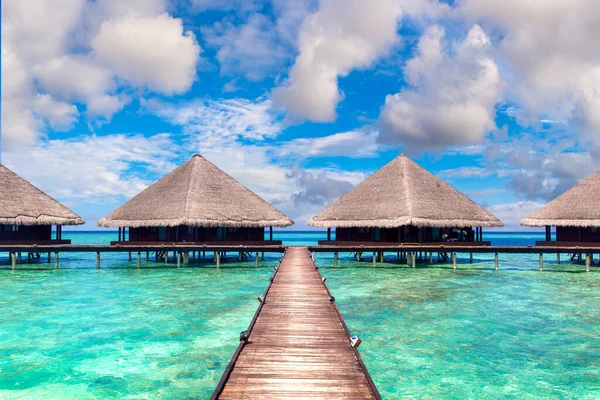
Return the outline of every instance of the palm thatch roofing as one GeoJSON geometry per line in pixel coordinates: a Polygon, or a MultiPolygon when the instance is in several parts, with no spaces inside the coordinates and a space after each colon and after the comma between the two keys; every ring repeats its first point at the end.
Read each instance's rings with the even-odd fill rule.
{"type": "Polygon", "coordinates": [[[391,228],[403,226],[432,227],[471,227],[475,226],[494,227],[502,227],[503,223],[483,208],[405,156],[400,155],[308,221],[308,225],[319,227],[370,227],[391,228]]]}
{"type": "Polygon", "coordinates": [[[293,221],[267,202],[200,155],[195,155],[190,160],[150,186],[107,216],[98,221],[98,225],[105,227],[167,227],[183,225],[193,227],[265,227],[269,226],[284,227],[292,225],[293,221]]]}
{"type": "Polygon", "coordinates": [[[533,226],[537,227],[548,226],[583,227],[600,227],[600,170],[573,187],[521,221],[521,225],[526,226],[533,226]]]}
{"type": "Polygon", "coordinates": [[[26,225],[30,226],[39,225],[79,225],[84,224],[84,220],[79,216],[51,197],[37,188],[29,182],[19,176],[0,163],[0,186],[2,190],[0,193],[0,224],[5,225],[26,225]]]}

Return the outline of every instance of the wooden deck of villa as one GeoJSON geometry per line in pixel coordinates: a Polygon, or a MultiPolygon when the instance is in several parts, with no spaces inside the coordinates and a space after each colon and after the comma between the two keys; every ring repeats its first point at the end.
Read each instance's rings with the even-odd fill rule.
{"type": "Polygon", "coordinates": [[[304,247],[288,247],[264,295],[248,330],[241,334],[240,343],[212,397],[214,399],[237,399],[250,398],[273,399],[303,398],[342,399],[381,399],[352,341],[350,335],[335,302],[310,256],[308,249],[304,247]]]}

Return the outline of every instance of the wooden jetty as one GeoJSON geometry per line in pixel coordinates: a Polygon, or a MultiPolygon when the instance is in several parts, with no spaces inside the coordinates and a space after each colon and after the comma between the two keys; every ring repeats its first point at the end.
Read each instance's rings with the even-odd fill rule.
{"type": "Polygon", "coordinates": [[[299,398],[345,399],[377,399],[381,398],[356,348],[360,341],[351,337],[342,317],[307,248],[303,247],[288,247],[264,295],[258,299],[261,303],[247,331],[241,332],[239,345],[213,394],[212,399],[276,399],[299,398]]]}

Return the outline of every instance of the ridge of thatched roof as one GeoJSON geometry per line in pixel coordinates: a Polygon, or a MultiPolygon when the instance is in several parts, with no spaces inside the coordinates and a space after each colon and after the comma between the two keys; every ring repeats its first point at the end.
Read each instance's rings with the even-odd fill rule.
{"type": "Polygon", "coordinates": [[[0,224],[5,225],[75,225],[84,224],[84,220],[62,204],[43,192],[26,180],[16,174],[0,163],[0,187],[3,189],[0,193],[0,224]]]}
{"type": "Polygon", "coordinates": [[[319,227],[373,227],[390,228],[404,226],[433,227],[471,227],[475,226],[494,227],[502,227],[503,223],[486,210],[446,183],[427,171],[404,155],[400,155],[308,221],[308,225],[319,227]]]}
{"type": "Polygon", "coordinates": [[[105,217],[98,221],[98,226],[109,227],[151,227],[184,225],[194,227],[265,227],[269,226],[284,227],[292,225],[293,221],[270,204],[200,155],[195,155],[188,161],[174,170],[105,217]]]}
{"type": "Polygon", "coordinates": [[[521,226],[533,226],[537,227],[548,226],[589,227],[600,227],[600,171],[598,171],[553,200],[548,203],[521,221],[521,226]]]}

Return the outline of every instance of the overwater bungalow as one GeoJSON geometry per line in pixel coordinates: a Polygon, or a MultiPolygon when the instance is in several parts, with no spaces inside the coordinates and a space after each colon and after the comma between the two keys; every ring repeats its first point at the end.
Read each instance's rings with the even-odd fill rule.
{"type": "Polygon", "coordinates": [[[600,171],[598,171],[544,206],[521,221],[521,226],[538,227],[546,227],[546,241],[538,241],[536,245],[569,246],[575,246],[581,243],[600,243],[600,171]],[[556,241],[552,241],[551,230],[552,225],[556,227],[556,241]]]}
{"type": "Polygon", "coordinates": [[[203,244],[281,244],[281,241],[274,241],[272,227],[285,227],[293,225],[293,221],[267,202],[200,155],[196,155],[186,162],[99,221],[98,225],[104,227],[119,227],[118,240],[111,244],[133,244],[172,243],[181,242],[203,244]],[[269,238],[265,240],[265,230],[268,226],[269,238]],[[128,227],[128,237],[124,234],[128,227]]]}
{"type": "Polygon", "coordinates": [[[445,242],[449,244],[458,242],[462,245],[490,245],[482,240],[482,227],[500,227],[504,224],[490,213],[448,184],[427,171],[404,155],[400,155],[308,221],[308,225],[328,229],[328,239],[318,244],[343,245],[374,243],[434,243],[445,242]],[[335,241],[331,236],[331,228],[335,228],[335,241]]]}
{"type": "Polygon", "coordinates": [[[62,239],[62,225],[79,225],[84,224],[84,220],[66,207],[0,163],[0,186],[2,190],[0,194],[0,243],[4,245],[9,244],[71,244],[71,240],[62,239]],[[53,237],[52,226],[56,226],[54,238],[53,237]]]}

